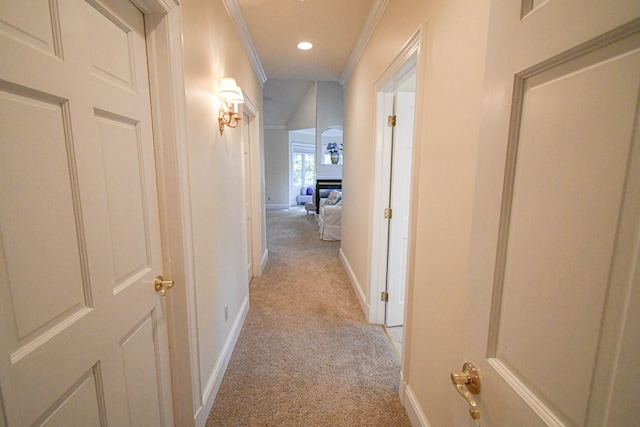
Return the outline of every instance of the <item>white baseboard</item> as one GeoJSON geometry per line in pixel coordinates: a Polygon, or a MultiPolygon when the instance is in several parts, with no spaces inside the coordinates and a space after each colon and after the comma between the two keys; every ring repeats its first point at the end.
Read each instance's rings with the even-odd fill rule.
{"type": "Polygon", "coordinates": [[[349,263],[344,253],[340,247],[339,253],[339,257],[347,273],[353,288],[355,292],[359,302],[364,314],[367,321],[372,322],[369,318],[370,307],[366,297],[363,292],[361,287],[356,277],[354,272],[349,263]]]}
{"type": "Polygon", "coordinates": [[[416,397],[413,392],[411,386],[405,383],[401,383],[401,393],[403,405],[405,409],[413,427],[429,427],[431,426],[427,419],[418,402],[416,397]]]}
{"type": "Polygon", "coordinates": [[[207,419],[212,407],[233,351],[236,344],[247,314],[249,309],[249,296],[247,295],[244,300],[223,348],[222,352],[216,363],[211,375],[205,387],[203,394],[204,405],[200,409],[195,416],[195,425],[198,427],[204,427],[207,419]]]}
{"type": "Polygon", "coordinates": [[[291,206],[288,204],[266,204],[266,209],[268,210],[287,209],[291,206]]]}
{"type": "Polygon", "coordinates": [[[262,275],[266,266],[268,259],[268,249],[265,249],[259,266],[260,272],[259,276],[260,275],[262,275]]]}

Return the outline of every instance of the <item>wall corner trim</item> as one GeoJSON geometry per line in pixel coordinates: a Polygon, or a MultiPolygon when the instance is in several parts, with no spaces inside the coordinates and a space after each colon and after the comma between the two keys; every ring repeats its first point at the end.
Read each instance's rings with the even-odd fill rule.
{"type": "Polygon", "coordinates": [[[250,59],[258,80],[262,86],[267,81],[267,77],[260,60],[256,48],[249,31],[245,20],[237,0],[222,0],[223,3],[234,25],[250,59]]]}
{"type": "Polygon", "coordinates": [[[339,80],[339,84],[345,85],[349,79],[353,71],[364,51],[390,0],[375,0],[370,10],[362,30],[359,35],[345,67],[339,80]]]}

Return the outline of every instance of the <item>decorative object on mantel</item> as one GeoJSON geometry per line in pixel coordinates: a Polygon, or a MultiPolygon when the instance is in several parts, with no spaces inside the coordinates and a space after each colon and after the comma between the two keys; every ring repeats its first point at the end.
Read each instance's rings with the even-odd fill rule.
{"type": "Polygon", "coordinates": [[[238,109],[238,104],[244,103],[244,97],[241,89],[237,84],[235,79],[231,78],[223,78],[218,92],[221,102],[218,119],[220,133],[222,136],[225,125],[231,128],[236,128],[240,120],[238,109]]]}
{"type": "Polygon", "coordinates": [[[331,153],[330,154],[331,163],[334,164],[338,164],[340,157],[340,153],[343,149],[343,144],[338,144],[334,142],[330,143],[328,143],[327,148],[327,152],[331,153]]]}

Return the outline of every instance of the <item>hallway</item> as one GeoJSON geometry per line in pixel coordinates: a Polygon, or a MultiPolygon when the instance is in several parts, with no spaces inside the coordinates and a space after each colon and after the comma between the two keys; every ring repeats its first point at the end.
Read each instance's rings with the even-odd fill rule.
{"type": "Polygon", "coordinates": [[[338,256],[340,242],[319,241],[314,216],[307,216],[302,209],[293,209],[267,212],[267,232],[269,260],[263,276],[254,278],[250,286],[250,309],[206,426],[409,426],[410,422],[398,398],[399,362],[381,327],[366,322],[338,256]]]}

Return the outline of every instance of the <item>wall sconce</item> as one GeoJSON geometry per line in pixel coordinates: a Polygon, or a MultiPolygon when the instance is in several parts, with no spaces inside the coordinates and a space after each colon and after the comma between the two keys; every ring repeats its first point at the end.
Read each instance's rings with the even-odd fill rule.
{"type": "Polygon", "coordinates": [[[223,78],[218,92],[221,102],[219,113],[219,127],[220,133],[222,136],[225,125],[231,128],[235,128],[241,119],[238,115],[238,104],[244,103],[244,99],[242,91],[233,78],[223,78]]]}

